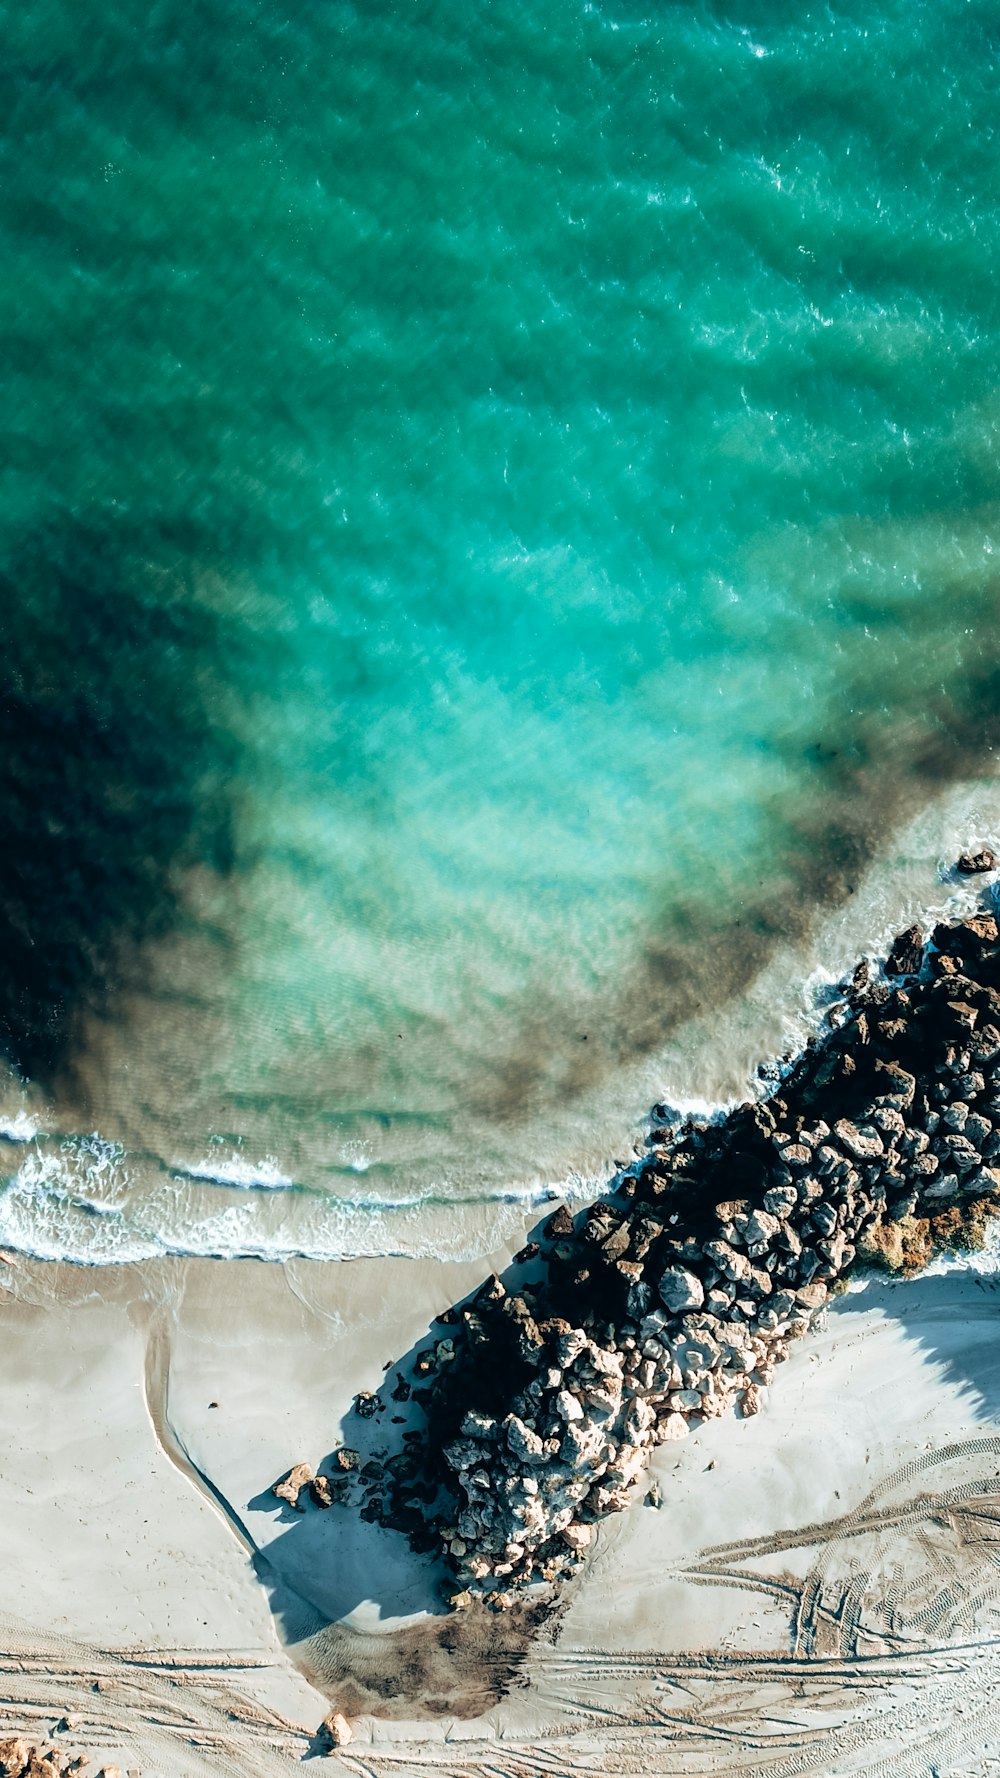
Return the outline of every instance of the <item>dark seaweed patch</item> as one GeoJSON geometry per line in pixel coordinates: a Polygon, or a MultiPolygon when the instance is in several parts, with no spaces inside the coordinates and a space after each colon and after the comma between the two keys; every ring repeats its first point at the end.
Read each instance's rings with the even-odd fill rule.
{"type": "Polygon", "coordinates": [[[111,537],[85,534],[75,528],[41,537],[0,570],[0,996],[0,1041],[16,1065],[33,1078],[50,1079],[68,1063],[81,1013],[102,1010],[136,960],[138,948],[177,920],[182,871],[195,862],[225,873],[232,865],[232,838],[227,782],[235,765],[235,744],[213,720],[205,686],[225,644],[218,617],[177,596],[111,537]]]}

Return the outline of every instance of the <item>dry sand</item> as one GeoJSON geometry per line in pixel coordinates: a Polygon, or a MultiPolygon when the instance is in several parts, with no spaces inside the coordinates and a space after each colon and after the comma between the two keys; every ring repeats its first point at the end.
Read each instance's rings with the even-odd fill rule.
{"type": "Polygon", "coordinates": [[[353,1393],[374,1386],[441,1308],[478,1282],[487,1266],[401,1261],[319,1265],[192,1261],[92,1271],[18,1261],[0,1274],[0,1409],[6,1436],[0,1479],[4,1724],[46,1734],[67,1709],[84,1713],[77,1744],[161,1778],[289,1773],[319,1749],[314,1734],[331,1698],[373,1710],[355,1719],[356,1741],[320,1769],[384,1778],[440,1772],[471,1778],[590,1773],[918,1778],[996,1773],[1000,1745],[1000,1283],[970,1270],[849,1293],[778,1373],[763,1415],[715,1423],[656,1457],[663,1507],[643,1505],[601,1527],[594,1556],[559,1617],[533,1639],[506,1620],[439,1615],[432,1559],[414,1557],[401,1539],[344,1511],[291,1513],[266,1492],[292,1461],[322,1459],[336,1443],[353,1393]],[[513,1670],[514,1688],[494,1704],[490,1688],[513,1670]]]}

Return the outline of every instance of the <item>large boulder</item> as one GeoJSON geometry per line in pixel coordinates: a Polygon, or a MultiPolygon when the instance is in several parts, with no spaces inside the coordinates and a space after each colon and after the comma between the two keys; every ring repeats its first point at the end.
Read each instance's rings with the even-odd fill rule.
{"type": "Polygon", "coordinates": [[[894,940],[886,960],[886,972],[892,975],[905,976],[919,973],[923,957],[923,939],[920,927],[915,924],[898,935],[894,940]]]}
{"type": "Polygon", "coordinates": [[[346,1717],[340,1712],[332,1711],[323,1719],[322,1728],[325,1737],[330,1747],[337,1748],[348,1745],[354,1739],[354,1732],[346,1717]]]}
{"type": "Polygon", "coordinates": [[[841,1148],[855,1160],[872,1161],[881,1158],[884,1153],[884,1145],[877,1131],[872,1128],[861,1129],[850,1120],[840,1118],[835,1125],[835,1134],[841,1148]]]}
{"type": "Polygon", "coordinates": [[[516,1414],[509,1414],[503,1423],[508,1447],[516,1459],[533,1465],[541,1462],[545,1454],[545,1448],[542,1440],[534,1430],[528,1426],[516,1414]]]}
{"type": "Polygon", "coordinates": [[[681,1313],[703,1307],[705,1297],[704,1288],[700,1279],[686,1267],[670,1266],[662,1274],[658,1285],[660,1297],[668,1309],[675,1313],[681,1313]]]}

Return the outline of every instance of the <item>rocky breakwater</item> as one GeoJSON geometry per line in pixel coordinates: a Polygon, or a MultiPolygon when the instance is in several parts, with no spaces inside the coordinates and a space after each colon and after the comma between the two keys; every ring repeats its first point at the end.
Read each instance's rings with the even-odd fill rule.
{"type": "Polygon", "coordinates": [[[690,1121],[674,1135],[654,1131],[648,1154],[617,1180],[615,1189],[575,1220],[561,1207],[503,1281],[495,1277],[444,1319],[450,1323],[438,1366],[433,1345],[421,1356],[426,1434],[410,1458],[455,1575],[458,1604],[478,1595],[503,1610],[532,1582],[554,1582],[580,1562],[603,1515],[625,1509],[653,1448],[734,1407],[745,1416],[758,1412],[775,1369],[858,1260],[914,1265],[942,1244],[974,1244],[1000,1204],[1000,933],[992,913],[934,930],[928,945],[917,928],[899,936],[883,966],[861,965],[828,1015],[828,1030],[807,1047],[769,1102],[743,1104],[721,1122],[690,1121]]]}

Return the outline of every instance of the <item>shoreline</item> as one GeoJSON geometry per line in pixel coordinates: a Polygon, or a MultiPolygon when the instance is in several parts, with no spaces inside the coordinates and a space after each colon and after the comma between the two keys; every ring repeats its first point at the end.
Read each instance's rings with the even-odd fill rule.
{"type": "MultiPolygon", "coordinates": [[[[711,1183],[734,1157],[723,1149],[733,1127],[753,1132],[792,1100],[831,1091],[817,1076],[835,1059],[833,1086],[850,1097],[895,1065],[915,1080],[894,1094],[907,1129],[920,1071],[907,1071],[879,1030],[909,994],[911,1025],[927,1004],[1000,1000],[1000,935],[990,914],[945,925],[896,977],[863,967],[831,1006],[827,1037],[809,1045],[765,1102],[697,1119],[657,1140],[575,1219],[521,1205],[520,1222],[485,1265],[480,1259],[357,1258],[351,1265],[171,1257],[108,1268],[9,1256],[0,1270],[0,1407],[20,1447],[0,1474],[0,1552],[18,1609],[6,1614],[7,1643],[18,1666],[3,1727],[39,1739],[67,1712],[84,1715],[77,1737],[101,1760],[194,1777],[277,1778],[326,1748],[320,1725],[332,1711],[345,1714],[375,1778],[490,1770],[495,1736],[530,1759],[599,1746],[607,1774],[642,1772],[650,1755],[649,1700],[675,1674],[696,1673],[699,1697],[732,1696],[731,1661],[745,1638],[745,1600],[728,1613],[719,1551],[824,1523],[836,1539],[841,1497],[856,1510],[874,1484],[889,1485],[904,1458],[919,1466],[929,1437],[985,1497],[1000,1470],[1000,1430],[983,1441],[975,1422],[1000,1411],[1000,1369],[983,1335],[995,1315],[993,1278],[922,1273],[929,1250],[999,1226],[1000,1184],[919,1200],[907,1215],[865,1223],[907,1239],[857,1246],[857,1265],[889,1267],[838,1296],[832,1272],[813,1303],[795,1300],[785,1324],[744,1317],[759,1348],[745,1347],[741,1391],[755,1404],[742,1419],[725,1388],[700,1391],[702,1411],[679,1399],[655,1404],[686,1436],[646,1439],[636,1403],[698,1390],[717,1332],[704,1325],[709,1295],[727,1274],[701,1275],[709,1218],[729,1202],[729,1228],[713,1231],[758,1287],[777,1233],[764,1220],[764,1253],[748,1237],[728,1171],[725,1201],[711,1183]],[[586,1492],[600,1511],[574,1500],[569,1524],[588,1525],[590,1536],[542,1577],[532,1551],[528,1580],[469,1572],[481,1526],[455,1551],[457,1467],[446,1449],[465,1438],[495,1461],[481,1426],[462,1430],[478,1365],[511,1397],[495,1338],[520,1361],[519,1393],[541,1372],[546,1340],[584,1342],[560,1368],[560,1387],[577,1391],[582,1430],[600,1427],[603,1444],[631,1412],[640,1458],[630,1477],[628,1436],[586,1492]],[[700,1250],[677,1257],[701,1277],[701,1307],[680,1313],[655,1300],[627,1333],[596,1322],[611,1287],[629,1292],[652,1282],[642,1260],[629,1259],[620,1231],[657,1222],[649,1249],[696,1240],[700,1250]],[[330,1505],[275,1496],[290,1464],[306,1461],[337,1484],[330,1505]],[[685,1376],[676,1351],[667,1390],[643,1341],[702,1340],[701,1374],[685,1376]],[[908,1379],[890,1404],[873,1351],[908,1379]],[[470,1372],[463,1307],[486,1337],[470,1372]],[[563,1295],[533,1310],[529,1292],[548,1291],[553,1266],[563,1295]],[[935,1376],[925,1354],[946,1352],[954,1379],[935,1376]],[[816,1364],[833,1367],[829,1397],[816,1387],[816,1364]],[[776,1461],[782,1530],[767,1481],[776,1461]],[[541,1313],[590,1302],[588,1317],[541,1313]]],[[[876,1110],[883,1154],[839,1155],[809,1213],[830,1199],[839,1209],[898,1151],[897,1103],[876,1110]]],[[[761,1619],[769,1654],[740,1655],[740,1674],[786,1661],[790,1631],[780,1603],[792,1585],[786,1559],[761,1619]]],[[[805,1176],[775,1128],[763,1133],[788,1178],[740,1188],[756,1213],[795,1227],[766,1197],[805,1176]]],[[[715,1740],[655,1740],[657,1772],[702,1778],[715,1740]]],[[[947,1026],[948,1068],[994,1019],[947,1026]]],[[[967,1119],[1000,1069],[1000,1010],[995,1048],[967,1119]]],[[[813,1151],[843,1143],[835,1118],[813,1151]]],[[[891,1611],[870,1648],[892,1648],[891,1611]]],[[[847,1106],[861,1141],[870,1133],[853,1099],[847,1106]]],[[[355,1772],[347,1749],[330,1769],[355,1772]]]]}
{"type": "MultiPolygon", "coordinates": [[[[680,1112],[716,1112],[771,1087],[791,1056],[820,1028],[826,999],[838,975],[914,919],[925,926],[972,910],[976,884],[958,878],[946,860],[1000,830],[1000,781],[991,776],[950,787],[888,836],[841,906],[815,910],[806,936],[780,941],[758,980],[722,1006],[696,1013],[664,1048],[604,1083],[593,1097],[566,1097],[550,1130],[530,1123],[505,1133],[503,1170],[445,1144],[440,1169],[425,1175],[422,1159],[409,1185],[384,1168],[377,1147],[337,1178],[328,1196],[321,1176],[299,1169],[274,1130],[264,1145],[196,1141],[181,1132],[148,1153],[133,1125],[70,1123],[59,1106],[9,1080],[0,1094],[0,1133],[21,1134],[21,1141],[0,1140],[4,1178],[19,1181],[0,1196],[0,1245],[43,1258],[98,1265],[191,1256],[338,1259],[375,1256],[482,1258],[514,1234],[524,1214],[568,1194],[582,1203],[602,1192],[649,1128],[649,1108],[665,1100],[680,1112]],[[32,1118],[43,1134],[29,1141],[32,1118]]],[[[774,909],[775,931],[781,930],[781,903],[774,909]]]]}

